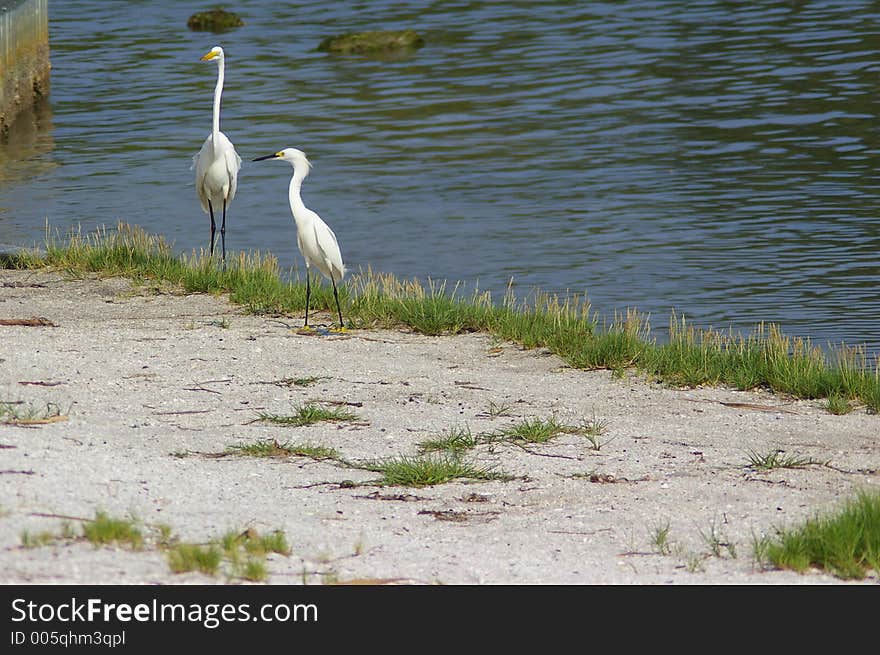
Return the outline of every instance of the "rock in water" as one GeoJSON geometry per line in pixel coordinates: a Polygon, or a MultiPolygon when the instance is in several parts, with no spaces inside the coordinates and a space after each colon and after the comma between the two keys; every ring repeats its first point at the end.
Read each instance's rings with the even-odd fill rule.
{"type": "Polygon", "coordinates": [[[318,51],[340,54],[378,54],[417,49],[424,45],[424,39],[412,29],[396,31],[386,30],[348,33],[323,39],[317,48],[318,51]]]}
{"type": "Polygon", "coordinates": [[[221,8],[215,8],[210,10],[199,12],[192,15],[188,20],[187,25],[191,30],[198,31],[209,31],[217,33],[226,31],[245,24],[243,20],[236,14],[225,10],[221,8]]]}

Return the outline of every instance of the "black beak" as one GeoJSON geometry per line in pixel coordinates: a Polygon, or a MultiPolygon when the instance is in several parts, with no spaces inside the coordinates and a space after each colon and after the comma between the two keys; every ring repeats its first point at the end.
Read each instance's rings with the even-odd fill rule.
{"type": "Polygon", "coordinates": [[[257,162],[255,161],[261,161],[269,159],[277,158],[277,153],[272,154],[261,157],[256,158],[251,161],[257,162]]]}

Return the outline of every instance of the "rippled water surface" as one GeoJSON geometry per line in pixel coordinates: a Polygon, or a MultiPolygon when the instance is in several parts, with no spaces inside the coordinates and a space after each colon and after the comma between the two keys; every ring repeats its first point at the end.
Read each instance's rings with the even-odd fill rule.
{"type": "Polygon", "coordinates": [[[787,334],[809,336],[818,344],[846,342],[880,350],[880,245],[877,96],[880,79],[880,18],[874,2],[410,2],[290,3],[243,0],[232,6],[248,24],[222,36],[189,31],[185,23],[193,8],[178,2],[50,1],[51,104],[36,120],[20,120],[8,143],[0,144],[0,249],[42,241],[46,222],[60,229],[134,223],[166,236],[182,252],[208,245],[209,226],[196,198],[189,164],[210,129],[216,66],[197,61],[216,42],[228,52],[221,126],[245,161],[228,219],[227,247],[274,252],[284,267],[302,267],[286,197],[290,167],[280,162],[249,162],[288,145],[305,149],[314,164],[303,198],[335,228],[349,270],[369,267],[407,277],[459,280],[501,296],[512,277],[520,297],[534,290],[586,293],[602,317],[629,306],[651,313],[654,332],[661,334],[672,309],[699,325],[748,331],[759,321],[779,322],[787,334]],[[385,60],[332,56],[314,51],[324,35],[376,28],[415,28],[426,45],[411,56],[385,60]]]}

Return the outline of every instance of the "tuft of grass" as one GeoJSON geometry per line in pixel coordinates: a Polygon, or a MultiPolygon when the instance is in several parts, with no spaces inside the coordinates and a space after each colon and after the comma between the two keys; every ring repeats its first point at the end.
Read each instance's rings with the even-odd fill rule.
{"type": "Polygon", "coordinates": [[[760,567],[764,565],[764,563],[769,561],[767,555],[768,549],[773,542],[771,537],[767,535],[759,535],[753,532],[751,540],[753,561],[754,565],[760,567]]]}
{"type": "Polygon", "coordinates": [[[94,521],[84,523],[82,527],[83,535],[88,541],[96,546],[117,543],[137,549],[142,548],[144,541],[143,534],[132,519],[115,519],[102,512],[97,512],[94,521]]]}
{"type": "Polygon", "coordinates": [[[265,535],[259,534],[256,530],[248,529],[243,531],[232,530],[207,544],[179,543],[170,548],[168,552],[168,560],[171,570],[177,573],[197,571],[210,575],[219,574],[222,566],[228,576],[243,578],[252,581],[261,581],[267,578],[266,556],[271,553],[289,556],[291,551],[283,531],[277,530],[265,535]]]}
{"type": "Polygon", "coordinates": [[[358,419],[357,415],[347,409],[340,407],[327,408],[315,403],[296,406],[293,415],[285,415],[263,412],[258,413],[259,420],[280,425],[291,426],[305,426],[324,421],[353,421],[358,419]]]}
{"type": "Polygon", "coordinates": [[[309,377],[296,378],[291,380],[291,383],[295,386],[305,387],[310,386],[314,384],[320,380],[325,378],[318,376],[307,376],[309,377]]]}
{"type": "Polygon", "coordinates": [[[669,522],[667,522],[654,528],[651,538],[651,543],[654,549],[661,555],[667,555],[671,553],[671,545],[669,540],[670,528],[669,522]]]}
{"type": "MultiPolygon", "coordinates": [[[[195,571],[215,576],[224,564],[227,575],[254,581],[264,581],[268,574],[265,558],[272,553],[289,556],[292,550],[283,531],[276,530],[263,535],[252,529],[228,532],[220,538],[205,544],[181,543],[173,536],[171,527],[163,523],[150,527],[150,545],[165,551],[170,569],[176,573],[195,571]]],[[[24,529],[21,534],[21,543],[23,548],[37,548],[63,540],[85,539],[96,546],[120,544],[139,549],[145,546],[146,539],[133,520],[112,518],[100,510],[92,521],[82,519],[82,535],[77,535],[70,521],[63,523],[60,535],[45,530],[36,534],[24,529]]]]}
{"type": "Polygon", "coordinates": [[[251,581],[264,581],[268,575],[268,571],[265,562],[259,559],[249,558],[240,566],[239,575],[245,579],[251,581]]]}
{"type": "Polygon", "coordinates": [[[582,421],[581,426],[573,426],[562,423],[555,416],[547,419],[537,417],[524,419],[513,425],[491,432],[473,434],[468,427],[453,427],[439,437],[418,443],[419,454],[443,452],[453,456],[457,456],[482,444],[493,444],[499,442],[530,443],[546,443],[561,433],[583,434],[597,451],[604,443],[598,439],[605,429],[605,423],[595,419],[582,421]]]}
{"type": "Polygon", "coordinates": [[[171,526],[167,524],[159,524],[155,526],[155,530],[158,535],[157,540],[157,545],[160,547],[170,547],[173,543],[173,535],[171,526]]]}
{"type": "Polygon", "coordinates": [[[167,556],[169,566],[173,573],[181,573],[196,571],[209,575],[215,575],[218,571],[223,558],[223,553],[220,548],[213,544],[205,546],[187,543],[180,543],[169,549],[167,556]]]}
{"type": "Polygon", "coordinates": [[[20,535],[22,548],[35,548],[48,545],[59,539],[56,535],[49,531],[44,531],[33,533],[25,529],[20,535]]]}
{"type": "Polygon", "coordinates": [[[718,557],[722,557],[722,549],[726,549],[732,558],[736,559],[736,548],[734,543],[730,541],[727,537],[721,534],[714,519],[709,524],[708,531],[699,530],[700,535],[709,547],[712,555],[718,557]]]}
{"type": "Polygon", "coordinates": [[[277,553],[289,557],[291,550],[283,532],[277,530],[267,535],[262,535],[252,528],[242,531],[229,531],[219,540],[219,546],[229,564],[231,575],[239,577],[252,581],[260,581],[265,580],[268,574],[266,566],[266,556],[270,553],[277,553]]]}
{"type": "Polygon", "coordinates": [[[517,441],[531,443],[545,443],[560,434],[577,432],[577,428],[563,424],[555,416],[548,419],[535,418],[525,419],[518,423],[499,431],[494,434],[504,440],[517,441]]]}
{"type": "Polygon", "coordinates": [[[770,470],[782,468],[792,469],[803,468],[813,465],[820,465],[823,463],[810,457],[805,457],[794,455],[785,455],[783,451],[776,449],[763,454],[754,451],[748,452],[749,466],[754,468],[764,470],[770,470]]]}
{"type": "Polygon", "coordinates": [[[283,378],[273,383],[279,386],[288,386],[306,387],[311,386],[320,380],[325,379],[325,377],[319,376],[306,376],[308,377],[294,378],[283,378]]]}
{"type": "Polygon", "coordinates": [[[473,435],[468,427],[455,427],[448,430],[447,433],[435,439],[429,439],[418,444],[419,453],[422,454],[433,452],[445,452],[455,455],[459,455],[476,447],[480,442],[479,438],[473,435]]]}
{"type": "Polygon", "coordinates": [[[493,401],[489,401],[489,406],[487,412],[491,418],[506,417],[511,416],[512,406],[506,403],[497,403],[493,401]]]}
{"type": "Polygon", "coordinates": [[[880,575],[880,493],[860,492],[855,499],[848,501],[837,513],[813,517],[797,528],[779,531],[776,540],[762,542],[755,550],[756,560],[768,561],[777,567],[803,572],[813,567],[825,570],[838,577],[845,579],[863,579],[870,569],[880,575]]]}
{"type": "Polygon", "coordinates": [[[281,444],[276,440],[270,440],[266,439],[254,443],[233,445],[227,447],[227,452],[235,453],[252,457],[285,457],[292,454],[286,444],[281,444]]]}
{"type": "Polygon", "coordinates": [[[254,457],[279,457],[298,456],[307,457],[317,460],[331,459],[336,460],[340,459],[339,453],[333,448],[305,443],[297,444],[286,442],[282,444],[274,440],[262,440],[254,443],[229,446],[226,450],[239,454],[254,457]]]}
{"type": "Polygon", "coordinates": [[[288,557],[291,553],[291,549],[288,543],[285,535],[283,531],[277,530],[269,534],[261,537],[261,546],[264,551],[277,553],[288,557]]]}
{"type": "Polygon", "coordinates": [[[608,443],[611,439],[602,441],[601,437],[607,430],[607,423],[603,420],[599,419],[594,415],[590,420],[583,419],[579,430],[590,444],[593,450],[599,451],[601,447],[608,443]]]}
{"type": "Polygon", "coordinates": [[[836,415],[844,415],[849,413],[853,410],[853,406],[849,398],[838,392],[833,392],[828,395],[825,406],[829,413],[836,415]]]}
{"type": "MultiPolygon", "coordinates": [[[[785,336],[778,325],[759,323],[751,334],[743,336],[696,328],[673,314],[670,324],[670,339],[668,344],[646,350],[640,368],[673,384],[692,386],[700,384],[729,384],[741,389],[763,388],[801,398],[828,398],[832,396],[863,400],[870,409],[879,406],[880,370],[869,361],[864,347],[853,348],[841,346],[829,355],[806,339],[785,336]]],[[[834,400],[835,407],[841,407],[840,400],[834,400]]]]}
{"type": "Polygon", "coordinates": [[[415,457],[402,456],[379,461],[365,462],[359,467],[382,474],[378,484],[390,486],[424,487],[443,483],[458,479],[485,480],[500,480],[509,478],[503,474],[484,468],[478,468],[453,456],[429,456],[415,457]]]}
{"type": "Polygon", "coordinates": [[[360,325],[381,325],[387,327],[402,324],[407,325],[416,331],[428,335],[454,334],[479,330],[484,325],[486,313],[491,311],[491,301],[488,294],[475,290],[469,300],[458,295],[462,285],[456,284],[450,293],[446,293],[446,283],[428,280],[426,289],[418,280],[403,281],[388,275],[375,274],[368,270],[367,274],[357,277],[353,282],[355,297],[350,312],[357,317],[360,325]]]}
{"type": "Polygon", "coordinates": [[[697,553],[685,553],[686,561],[686,569],[691,573],[705,572],[705,567],[703,561],[704,557],[697,553]]]}
{"type": "Polygon", "coordinates": [[[62,414],[60,408],[52,402],[44,405],[37,405],[21,402],[0,402],[0,424],[17,425],[35,425],[51,423],[66,420],[67,416],[62,414]]]}
{"type": "MultiPolygon", "coordinates": [[[[416,280],[402,280],[368,270],[352,276],[339,289],[340,300],[353,327],[408,327],[425,335],[485,331],[497,339],[516,342],[527,348],[546,348],[577,369],[608,369],[620,376],[629,369],[676,386],[727,384],[743,389],[763,388],[800,398],[829,398],[829,411],[846,410],[841,398],[864,405],[869,412],[880,412],[880,368],[862,346],[829,348],[827,353],[806,339],[787,337],[777,325],[760,323],[746,336],[695,327],[674,313],[670,318],[668,343],[658,344],[651,335],[648,317],[631,308],[602,322],[592,312],[586,299],[577,295],[560,296],[536,293],[522,301],[515,299],[512,283],[500,304],[494,304],[487,292],[465,293],[462,286],[428,281],[427,286],[416,280]]],[[[227,293],[230,299],[256,314],[292,314],[305,308],[305,283],[282,281],[276,258],[258,252],[229,257],[224,270],[204,252],[178,257],[161,237],[149,235],[140,228],[121,223],[114,229],[104,228],[86,236],[77,231],[61,236],[47,231],[45,252],[23,251],[2,257],[0,264],[7,268],[56,268],[73,275],[94,274],[124,276],[138,282],[148,281],[152,287],[186,292],[227,293]]],[[[330,284],[313,284],[312,300],[316,310],[336,310],[330,284]]]]}
{"type": "Polygon", "coordinates": [[[251,528],[243,531],[229,531],[220,539],[220,545],[227,556],[233,557],[236,552],[240,550],[252,555],[265,555],[273,552],[286,556],[290,555],[291,551],[283,531],[277,530],[263,536],[251,528]]]}

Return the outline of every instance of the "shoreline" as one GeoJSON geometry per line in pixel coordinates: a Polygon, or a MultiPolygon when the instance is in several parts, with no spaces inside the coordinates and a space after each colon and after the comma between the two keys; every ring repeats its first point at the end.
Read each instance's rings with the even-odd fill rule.
{"type": "Polygon", "coordinates": [[[231,529],[283,530],[293,553],[268,557],[268,584],[289,584],[360,580],[426,584],[846,584],[822,572],[761,571],[752,560],[753,539],[837,507],[860,489],[880,490],[880,445],[876,440],[877,418],[859,410],[840,416],[829,414],[819,402],[723,388],[672,389],[634,377],[614,378],[610,371],[574,370],[544,349],[529,350],[479,333],[431,338],[400,330],[350,330],[346,335],[304,336],[292,330],[302,319],[249,315],[220,296],[155,294],[119,278],[70,279],[42,270],[0,271],[0,319],[43,317],[55,326],[0,325],[0,401],[57,405],[65,419],[30,427],[0,425],[3,499],[0,530],[0,580],[4,583],[226,583],[224,576],[170,572],[165,553],[155,547],[136,551],[68,541],[28,549],[21,547],[21,531],[59,530],[60,516],[93,517],[96,511],[167,525],[184,541],[207,541],[231,529]],[[553,417],[569,425],[596,418],[606,427],[595,446],[581,435],[563,434],[544,444],[495,444],[472,449],[466,460],[511,475],[513,480],[457,481],[420,488],[376,486],[375,473],[302,457],[258,458],[227,454],[230,446],[267,440],[331,446],[352,462],[417,455],[419,443],[458,428],[486,434],[525,419],[553,417]],[[284,413],[306,402],[350,407],[358,419],[286,428],[256,420],[262,412],[284,413]],[[749,466],[748,452],[765,453],[775,449],[824,464],[762,472],[749,466]],[[651,539],[667,525],[671,552],[657,553],[651,539]],[[281,385],[283,379],[312,379],[309,386],[281,385]]]}

